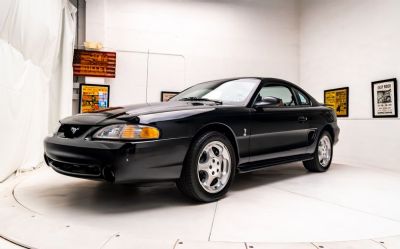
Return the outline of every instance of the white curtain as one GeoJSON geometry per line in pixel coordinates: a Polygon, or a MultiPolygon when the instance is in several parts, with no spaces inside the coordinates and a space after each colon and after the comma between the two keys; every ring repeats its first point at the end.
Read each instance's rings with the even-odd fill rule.
{"type": "Polygon", "coordinates": [[[71,114],[72,96],[72,68],[73,46],[75,30],[75,17],[76,9],[66,0],[1,0],[0,5],[0,117],[0,182],[19,168],[24,169],[32,168],[43,162],[43,139],[57,124],[58,119],[71,114]]]}

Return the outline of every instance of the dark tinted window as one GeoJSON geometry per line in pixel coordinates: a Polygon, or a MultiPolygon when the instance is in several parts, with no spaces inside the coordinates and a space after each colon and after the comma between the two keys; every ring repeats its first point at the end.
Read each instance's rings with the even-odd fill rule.
{"type": "Polygon", "coordinates": [[[205,98],[209,99],[222,101],[224,103],[246,103],[251,96],[254,91],[260,83],[260,79],[252,78],[244,78],[240,79],[228,80],[220,81],[216,81],[201,83],[189,88],[172,98],[171,101],[175,101],[186,98],[205,98]]]}
{"type": "Polygon", "coordinates": [[[295,106],[296,102],[294,97],[290,89],[284,86],[278,85],[266,85],[260,90],[258,98],[263,99],[267,97],[273,97],[278,98],[282,100],[284,106],[295,106]]]}
{"type": "Polygon", "coordinates": [[[310,105],[310,101],[308,97],[303,93],[296,89],[295,90],[298,96],[299,100],[299,104],[302,105],[310,105]]]}

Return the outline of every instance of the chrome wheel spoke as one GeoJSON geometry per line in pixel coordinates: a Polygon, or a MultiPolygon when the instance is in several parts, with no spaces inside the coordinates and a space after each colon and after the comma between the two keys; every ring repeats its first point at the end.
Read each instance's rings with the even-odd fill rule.
{"type": "Polygon", "coordinates": [[[210,157],[208,152],[207,151],[203,151],[200,156],[198,160],[198,170],[208,171],[207,170],[209,169],[210,163],[210,157]]]}
{"type": "Polygon", "coordinates": [[[209,165],[210,165],[208,161],[201,163],[200,161],[198,164],[198,170],[208,171],[207,170],[209,169],[209,165]]]}
{"type": "Polygon", "coordinates": [[[208,174],[208,176],[205,182],[203,183],[206,187],[211,188],[211,185],[214,180],[216,177],[210,174],[208,174]]]}
{"type": "Polygon", "coordinates": [[[200,154],[197,167],[199,181],[204,190],[210,193],[216,193],[220,191],[224,188],[226,184],[229,180],[231,172],[231,156],[228,149],[222,142],[218,141],[212,141],[204,147],[203,151],[200,154]]]}
{"type": "Polygon", "coordinates": [[[226,173],[228,169],[227,170],[227,165],[231,164],[229,163],[231,162],[227,159],[224,159],[222,162],[221,169],[221,173],[226,173]]]}
{"type": "Polygon", "coordinates": [[[324,135],[324,136],[320,138],[320,140],[318,144],[318,160],[321,165],[321,166],[326,167],[328,166],[331,158],[331,153],[332,151],[330,138],[328,136],[324,135]]]}

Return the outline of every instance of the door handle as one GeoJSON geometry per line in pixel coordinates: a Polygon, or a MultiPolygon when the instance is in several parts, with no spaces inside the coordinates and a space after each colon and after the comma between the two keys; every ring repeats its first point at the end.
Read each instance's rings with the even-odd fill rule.
{"type": "Polygon", "coordinates": [[[299,118],[298,116],[298,121],[301,123],[303,123],[307,121],[308,119],[308,118],[304,116],[300,116],[299,118]]]}

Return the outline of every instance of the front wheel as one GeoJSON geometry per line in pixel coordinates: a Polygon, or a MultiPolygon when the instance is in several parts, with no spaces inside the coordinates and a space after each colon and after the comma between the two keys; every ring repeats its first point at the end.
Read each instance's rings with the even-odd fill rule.
{"type": "Polygon", "coordinates": [[[208,132],[196,139],[189,151],[184,163],[180,179],[177,182],[178,188],[187,196],[198,201],[207,202],[216,201],[224,196],[233,180],[235,174],[236,160],[233,147],[230,141],[223,134],[216,132],[208,132]]]}
{"type": "Polygon", "coordinates": [[[306,161],[303,162],[304,167],[309,171],[314,172],[324,172],[329,169],[329,168],[331,164],[333,152],[333,147],[332,138],[330,134],[326,131],[323,131],[318,141],[317,147],[314,153],[314,158],[310,160],[306,161]]]}

